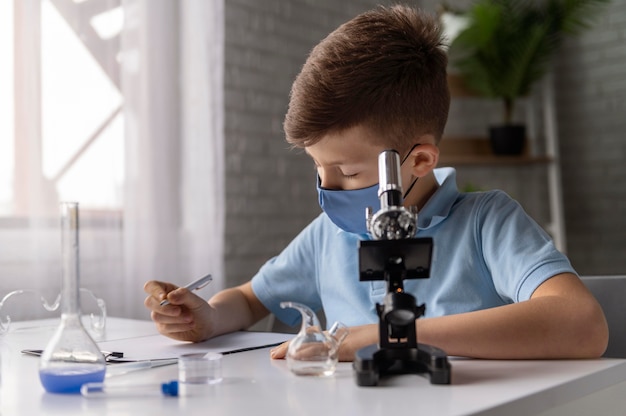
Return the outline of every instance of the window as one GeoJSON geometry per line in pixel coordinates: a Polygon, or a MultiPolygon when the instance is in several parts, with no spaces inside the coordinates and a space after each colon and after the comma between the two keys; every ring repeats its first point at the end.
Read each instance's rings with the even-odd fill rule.
{"type": "MultiPolygon", "coordinates": [[[[51,303],[60,289],[60,243],[58,202],[65,200],[79,201],[81,211],[81,283],[102,296],[107,296],[107,281],[103,276],[122,278],[121,219],[123,204],[124,166],[124,121],[122,111],[123,98],[119,88],[119,65],[116,60],[119,50],[119,32],[123,16],[117,0],[98,3],[109,5],[110,9],[93,16],[85,13],[87,2],[61,0],[0,1],[0,142],[0,247],[0,298],[15,289],[35,290],[51,303]]],[[[29,308],[19,307],[11,313],[12,318],[46,317],[50,314],[36,304],[37,296],[14,303],[36,301],[29,308]]],[[[4,308],[0,318],[4,322],[9,309],[4,308]]]]}
{"type": "Polygon", "coordinates": [[[85,12],[85,3],[59,0],[32,0],[23,2],[0,2],[0,54],[3,63],[0,67],[0,89],[6,92],[0,96],[0,217],[16,216],[33,211],[20,189],[36,183],[54,200],[79,200],[83,210],[120,210],[123,202],[124,154],[124,123],[121,111],[122,99],[119,89],[119,66],[116,59],[119,52],[119,32],[122,26],[123,14],[118,1],[105,2],[110,9],[92,16],[85,12]],[[14,16],[26,27],[37,28],[28,34],[15,32],[14,16]],[[14,97],[19,97],[21,105],[15,105],[14,97]],[[16,50],[25,51],[15,55],[16,50]]]}
{"type": "Polygon", "coordinates": [[[13,1],[2,1],[0,5],[0,116],[0,216],[7,216],[11,211],[13,192],[12,182],[14,143],[14,134],[13,87],[13,1]]]}
{"type": "MultiPolygon", "coordinates": [[[[145,318],[143,283],[150,278],[171,279],[209,272],[223,277],[224,176],[223,167],[223,4],[218,1],[148,2],[137,0],[122,0],[0,0],[0,248],[0,297],[16,289],[34,290],[52,301],[59,291],[61,266],[58,201],[75,199],[80,205],[80,286],[94,292],[115,316],[145,318]],[[122,36],[124,40],[124,58],[120,59],[122,36]],[[120,77],[126,81],[121,89],[120,77]]],[[[20,306],[14,319],[31,318],[30,308],[20,306]]],[[[209,290],[218,290],[221,283],[216,281],[209,290]]]]}

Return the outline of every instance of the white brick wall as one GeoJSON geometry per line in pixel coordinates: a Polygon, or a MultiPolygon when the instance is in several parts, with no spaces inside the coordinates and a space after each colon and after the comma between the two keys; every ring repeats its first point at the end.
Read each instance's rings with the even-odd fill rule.
{"type": "Polygon", "coordinates": [[[569,255],[576,268],[583,274],[623,274],[626,269],[626,168],[626,39],[626,3],[614,0],[599,18],[596,26],[576,39],[571,39],[565,44],[557,62],[557,105],[561,145],[564,198],[568,237],[569,255]]]}

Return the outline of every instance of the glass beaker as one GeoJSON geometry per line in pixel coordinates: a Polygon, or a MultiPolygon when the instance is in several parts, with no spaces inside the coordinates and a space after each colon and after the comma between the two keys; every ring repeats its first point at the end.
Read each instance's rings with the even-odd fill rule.
{"type": "Polygon", "coordinates": [[[100,382],[104,380],[106,369],[106,363],[103,355],[82,324],[80,314],[79,281],[79,226],[78,203],[74,202],[63,202],[61,206],[62,263],[61,316],[61,323],[46,347],[41,357],[39,371],[40,380],[46,391],[53,393],[80,393],[81,385],[88,382],[100,382]]]}

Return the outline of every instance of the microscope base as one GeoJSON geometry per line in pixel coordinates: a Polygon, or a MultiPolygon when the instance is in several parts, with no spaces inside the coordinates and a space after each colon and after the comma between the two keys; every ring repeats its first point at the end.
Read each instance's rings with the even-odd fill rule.
{"type": "Polygon", "coordinates": [[[450,366],[445,351],[429,345],[417,343],[417,348],[380,348],[376,343],[357,350],[353,364],[356,381],[359,386],[377,386],[380,377],[393,374],[425,373],[429,375],[431,384],[450,384],[451,380],[450,366]]]}

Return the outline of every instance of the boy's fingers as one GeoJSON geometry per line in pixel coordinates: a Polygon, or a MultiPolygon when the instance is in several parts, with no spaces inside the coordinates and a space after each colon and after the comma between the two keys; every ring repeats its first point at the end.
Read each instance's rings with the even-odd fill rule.
{"type": "Polygon", "coordinates": [[[286,355],[289,343],[289,341],[287,341],[270,350],[270,357],[273,359],[283,359],[287,356],[286,355]]]}
{"type": "Polygon", "coordinates": [[[159,302],[166,298],[167,294],[172,291],[176,289],[177,287],[169,283],[154,280],[150,280],[152,281],[147,281],[144,285],[144,291],[148,294],[157,299],[159,302]]]}
{"type": "Polygon", "coordinates": [[[166,296],[162,299],[167,299],[171,305],[184,305],[190,309],[196,309],[200,307],[205,306],[206,301],[200,297],[194,294],[186,288],[178,288],[166,294],[166,296]]]}
{"type": "Polygon", "coordinates": [[[160,305],[161,301],[152,296],[147,296],[144,301],[144,305],[153,312],[153,321],[159,321],[159,319],[155,319],[154,316],[159,315],[177,317],[181,314],[181,306],[176,306],[171,304],[162,306],[160,305]]]}

